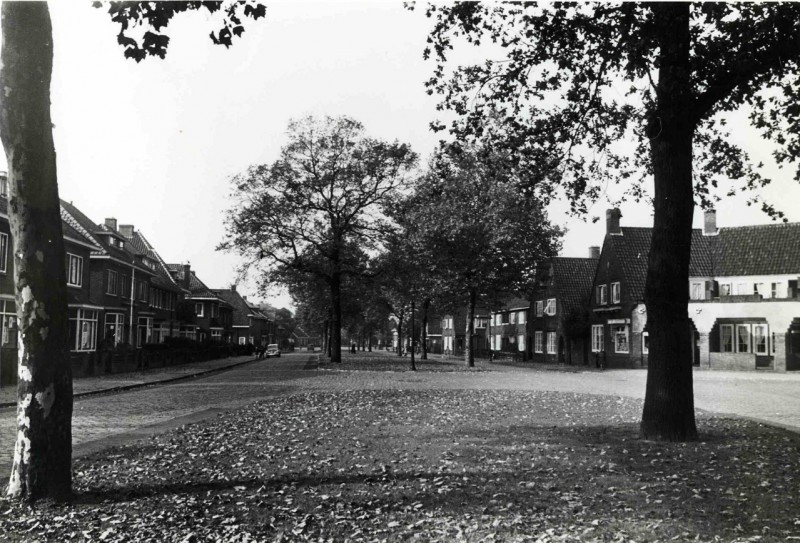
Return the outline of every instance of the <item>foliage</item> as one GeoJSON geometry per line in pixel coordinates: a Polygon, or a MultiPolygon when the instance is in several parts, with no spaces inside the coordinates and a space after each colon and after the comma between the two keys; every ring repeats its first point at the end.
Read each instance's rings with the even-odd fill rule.
{"type": "MultiPolygon", "coordinates": [[[[240,37],[245,29],[242,18],[251,18],[255,20],[266,16],[266,6],[258,1],[250,0],[237,0],[224,3],[220,1],[183,1],[107,2],[107,11],[113,22],[121,26],[116,40],[124,49],[124,56],[139,62],[149,56],[165,58],[170,38],[164,31],[174,16],[180,13],[204,9],[211,13],[221,12],[223,16],[218,28],[210,33],[210,38],[214,44],[230,47],[234,37],[240,37]]],[[[103,2],[94,2],[94,6],[98,8],[106,7],[103,2]]]]}
{"type": "MultiPolygon", "coordinates": [[[[434,122],[434,129],[448,128],[458,141],[485,140],[514,151],[509,155],[529,172],[527,189],[549,197],[561,186],[576,212],[586,213],[588,201],[598,198],[610,183],[623,183],[627,195],[639,200],[645,193],[643,183],[652,172],[648,142],[659,134],[659,56],[658,26],[655,4],[640,3],[532,4],[484,4],[464,2],[450,5],[429,5],[426,14],[435,21],[424,57],[436,59],[436,69],[427,83],[428,93],[441,96],[441,107],[459,115],[449,126],[434,122]],[[464,41],[500,58],[448,70],[448,58],[455,46],[464,41]],[[621,143],[624,139],[635,143],[636,151],[621,143]]],[[[758,189],[770,181],[732,138],[726,113],[744,108],[754,126],[773,144],[775,161],[780,165],[795,163],[800,151],[800,110],[794,105],[800,83],[798,70],[800,6],[789,3],[752,4],[709,2],[690,7],[690,121],[698,127],[693,145],[695,197],[704,207],[737,190],[732,180],[745,189],[758,189]]],[[[777,218],[784,215],[754,192],[749,201],[777,218]]]]}
{"type": "Polygon", "coordinates": [[[480,295],[492,297],[502,292],[530,290],[535,278],[537,263],[556,254],[559,247],[560,229],[550,224],[541,203],[536,198],[519,198],[519,178],[514,165],[503,155],[484,148],[452,148],[438,152],[431,162],[429,171],[417,187],[406,223],[414,225],[414,239],[422,255],[416,256],[429,264],[429,272],[437,277],[437,286],[462,296],[474,289],[480,295]]]}

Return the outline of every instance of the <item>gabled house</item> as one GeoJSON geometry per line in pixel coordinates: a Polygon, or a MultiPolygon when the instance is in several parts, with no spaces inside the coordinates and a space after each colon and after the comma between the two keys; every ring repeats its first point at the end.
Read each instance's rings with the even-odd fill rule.
{"type": "Polygon", "coordinates": [[[152,332],[152,315],[149,304],[150,283],[157,273],[147,265],[145,255],[130,244],[128,239],[117,228],[117,221],[113,218],[106,218],[103,224],[96,224],[71,203],[61,201],[62,219],[94,245],[90,253],[88,265],[91,284],[89,290],[91,304],[101,309],[97,347],[107,348],[123,343],[135,347],[141,347],[146,343],[152,332]]]}
{"type": "Polygon", "coordinates": [[[119,231],[128,241],[129,248],[133,251],[137,251],[144,264],[154,272],[149,284],[148,310],[140,310],[137,323],[136,347],[140,347],[149,343],[163,343],[167,337],[178,337],[180,329],[180,322],[178,318],[178,308],[183,299],[185,294],[182,288],[177,285],[168,270],[164,261],[140,231],[136,230],[133,225],[119,225],[119,231]]]}
{"type": "Polygon", "coordinates": [[[228,344],[231,340],[233,317],[233,306],[217,295],[202,282],[188,264],[167,264],[166,267],[175,283],[187,292],[179,312],[181,323],[180,335],[188,339],[199,341],[210,341],[228,344]]]}
{"type": "Polygon", "coordinates": [[[584,258],[555,257],[551,260],[544,280],[533,296],[534,300],[530,310],[528,352],[531,361],[538,362],[583,365],[589,364],[589,300],[600,254],[600,247],[590,247],[590,257],[584,258]]]}
{"type": "Polygon", "coordinates": [[[527,361],[529,340],[528,327],[530,303],[527,299],[511,296],[504,299],[492,313],[488,323],[487,333],[490,340],[490,348],[496,353],[505,353],[520,356],[527,361]]]}
{"type": "MultiPolygon", "coordinates": [[[[444,314],[441,320],[441,330],[442,346],[444,354],[460,355],[464,353],[466,332],[466,310],[456,310],[444,314]]],[[[490,315],[489,311],[481,307],[476,307],[474,318],[474,334],[471,340],[472,351],[477,355],[487,354],[491,348],[489,343],[488,326],[490,315]]]]}
{"type": "MultiPolygon", "coordinates": [[[[591,364],[622,368],[642,367],[647,365],[649,344],[646,326],[647,318],[644,300],[644,291],[652,232],[652,228],[624,227],[620,225],[621,213],[618,208],[606,212],[606,233],[593,282],[590,305],[591,313],[590,320],[591,364]]],[[[692,250],[690,262],[690,276],[697,277],[703,276],[708,269],[707,252],[701,248],[707,243],[700,228],[692,231],[692,250]]],[[[694,333],[687,329],[687,334],[694,333]]]]}
{"type": "Polygon", "coordinates": [[[690,272],[689,289],[689,316],[696,327],[696,364],[702,368],[739,370],[770,369],[778,371],[800,370],[800,295],[798,291],[800,276],[800,223],[792,223],[722,228],[717,228],[715,211],[707,211],[704,216],[703,243],[693,248],[693,253],[701,249],[704,253],[705,267],[690,272]]]}
{"type": "Polygon", "coordinates": [[[255,305],[248,302],[246,298],[237,292],[236,286],[232,285],[230,289],[213,289],[212,292],[231,306],[232,310],[231,333],[230,338],[233,343],[241,345],[251,344],[258,347],[265,346],[270,343],[273,335],[273,322],[255,305]]]}

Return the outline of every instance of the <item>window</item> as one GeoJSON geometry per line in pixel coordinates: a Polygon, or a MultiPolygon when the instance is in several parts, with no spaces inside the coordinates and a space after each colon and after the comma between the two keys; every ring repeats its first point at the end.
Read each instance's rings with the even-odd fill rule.
{"type": "Polygon", "coordinates": [[[649,354],[649,332],[643,332],[642,335],[642,354],[649,354]]]}
{"type": "Polygon", "coordinates": [[[516,320],[517,314],[516,312],[510,312],[509,315],[509,323],[512,324],[516,324],[516,320]]]}
{"type": "Polygon", "coordinates": [[[627,325],[611,325],[611,332],[614,345],[614,349],[615,353],[629,353],[629,330],[627,325]]]}
{"type": "Polygon", "coordinates": [[[734,352],[733,337],[733,325],[729,324],[720,325],[720,346],[721,352],[726,353],[730,353],[734,352]]]}
{"type": "Polygon", "coordinates": [[[204,315],[204,308],[202,303],[195,303],[195,310],[196,316],[201,317],[205,316],[204,315]]]}
{"type": "Polygon", "coordinates": [[[502,350],[502,339],[501,335],[498,334],[494,336],[495,340],[495,350],[499,351],[502,350]]]}
{"type": "Polygon", "coordinates": [[[146,302],[148,298],[147,297],[147,287],[148,285],[146,281],[139,281],[137,287],[137,297],[139,301],[146,302]]]}
{"type": "Polygon", "coordinates": [[[238,344],[241,345],[245,345],[246,343],[246,339],[244,336],[240,336],[238,339],[238,344]]]}
{"type": "Polygon", "coordinates": [[[611,284],[611,303],[620,303],[620,282],[615,282],[611,284]]]}
{"type": "Polygon", "coordinates": [[[731,284],[729,283],[720,283],[719,288],[720,297],[721,296],[730,296],[731,294],[731,284]]]}
{"type": "Polygon", "coordinates": [[[147,344],[151,342],[152,332],[152,327],[153,319],[149,317],[138,317],[137,336],[137,346],[142,347],[147,344]]]}
{"type": "Polygon", "coordinates": [[[771,298],[777,298],[778,296],[778,283],[773,282],[772,284],[771,282],[771,298]]]}
{"type": "Polygon", "coordinates": [[[767,298],[766,294],[767,294],[766,286],[765,283],[755,283],[753,292],[756,296],[757,295],[761,294],[762,298],[767,298]]]}
{"type": "Polygon", "coordinates": [[[7,273],[7,264],[8,244],[9,238],[8,234],[4,233],[0,233],[0,273],[7,273]]]}
{"type": "Polygon", "coordinates": [[[538,317],[542,317],[543,315],[543,302],[544,301],[540,300],[535,302],[535,316],[538,317]]]}
{"type": "Polygon", "coordinates": [[[501,316],[501,324],[509,324],[509,314],[507,313],[502,313],[501,316]]]}
{"type": "Polygon", "coordinates": [[[525,324],[526,320],[526,311],[522,310],[523,311],[519,311],[518,316],[518,323],[521,324],[525,324]]]}
{"type": "Polygon", "coordinates": [[[704,287],[704,282],[691,282],[690,291],[690,300],[702,300],[705,298],[704,287]]]}
{"type": "Polygon", "coordinates": [[[107,270],[107,294],[114,295],[118,294],[118,275],[116,271],[112,270],[107,270]]]}
{"type": "Polygon", "coordinates": [[[600,352],[604,351],[603,324],[599,325],[592,325],[592,346],[591,348],[592,352],[600,352]]]}
{"type": "Polygon", "coordinates": [[[97,311],[81,309],[70,311],[70,336],[72,342],[71,351],[95,351],[97,331],[97,311]]]}
{"type": "Polygon", "coordinates": [[[118,313],[106,313],[105,318],[105,340],[113,342],[114,346],[125,341],[124,333],[124,328],[125,318],[124,314],[118,313]]]}
{"type": "Polygon", "coordinates": [[[768,345],[768,341],[767,324],[753,324],[753,345],[755,354],[765,355],[769,354],[768,345]]]}
{"type": "Polygon", "coordinates": [[[8,181],[7,177],[4,175],[0,177],[0,196],[5,197],[7,197],[8,193],[8,181]]]}
{"type": "Polygon", "coordinates": [[[544,313],[551,316],[556,314],[556,299],[554,298],[550,298],[552,299],[548,299],[544,308],[544,313]]]}
{"type": "Polygon", "coordinates": [[[211,332],[211,338],[213,341],[220,342],[221,340],[221,330],[219,329],[212,329],[211,332]]]}
{"type": "Polygon", "coordinates": [[[209,311],[210,315],[208,315],[212,318],[215,318],[217,315],[217,308],[216,304],[212,303],[211,305],[210,303],[209,311]]]}
{"type": "Polygon", "coordinates": [[[598,305],[607,305],[607,285],[598,285],[596,292],[596,300],[598,305]]]}
{"type": "Polygon", "coordinates": [[[2,346],[8,348],[17,348],[18,344],[18,330],[15,301],[11,300],[0,301],[0,317],[2,320],[2,346]]]}
{"type": "Polygon", "coordinates": [[[753,289],[749,288],[749,284],[741,282],[736,284],[736,294],[739,295],[746,295],[751,293],[753,289]]]}
{"type": "Polygon", "coordinates": [[[131,283],[127,275],[122,275],[121,286],[121,291],[122,295],[126,298],[130,298],[131,292],[131,283]]]}
{"type": "Polygon", "coordinates": [[[543,353],[543,331],[536,331],[534,337],[534,351],[537,353],[543,353]]]}
{"type": "Polygon", "coordinates": [[[68,253],[67,252],[68,260],[68,272],[67,285],[79,287],[82,285],[83,267],[83,261],[82,257],[68,253]]]}
{"type": "Polygon", "coordinates": [[[741,352],[745,353],[750,352],[751,335],[750,334],[750,326],[745,324],[736,325],[736,352],[741,352]]]}
{"type": "Polygon", "coordinates": [[[546,346],[548,354],[556,354],[556,332],[547,332],[547,342],[546,346]]]}
{"type": "Polygon", "coordinates": [[[518,351],[520,352],[524,352],[525,350],[525,336],[523,335],[518,335],[517,339],[518,351]]]}
{"type": "Polygon", "coordinates": [[[476,318],[474,322],[474,327],[477,329],[485,329],[487,326],[487,319],[483,318],[476,318]]]}

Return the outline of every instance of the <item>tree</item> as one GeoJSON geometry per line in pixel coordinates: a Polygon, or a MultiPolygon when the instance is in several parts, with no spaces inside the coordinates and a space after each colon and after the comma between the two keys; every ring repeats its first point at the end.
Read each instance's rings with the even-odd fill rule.
{"type": "MultiPolygon", "coordinates": [[[[62,236],[55,153],[50,112],[50,87],[53,58],[52,28],[47,4],[43,2],[4,2],[1,11],[3,36],[0,78],[4,92],[0,107],[0,131],[9,169],[9,219],[13,241],[15,293],[19,330],[17,433],[13,464],[7,492],[10,497],[31,500],[47,497],[62,500],[71,496],[71,444],[72,382],[69,357],[65,254],[62,236]]],[[[148,13],[150,17],[137,22],[144,27],[151,24],[162,30],[175,14],[203,6],[212,11],[219,9],[219,3],[199,2],[185,4],[128,3],[115,19],[123,25],[122,37],[134,13],[148,13]]],[[[144,47],[136,60],[152,55],[164,57],[169,38],[162,34],[153,44],[146,31],[144,47]]],[[[265,15],[257,3],[241,7],[247,17],[258,18],[265,15]]],[[[229,28],[234,17],[241,23],[236,9],[226,11],[223,28],[229,28]]],[[[230,37],[221,30],[211,38],[227,47],[230,37]]]]}
{"type": "MultiPolygon", "coordinates": [[[[775,145],[777,164],[795,162],[800,152],[800,110],[796,105],[800,43],[800,5],[788,3],[674,3],[480,5],[468,3],[428,8],[428,15],[436,20],[425,56],[436,55],[437,66],[427,88],[442,97],[442,106],[459,114],[450,129],[460,142],[481,136],[509,148],[521,166],[531,171],[531,184],[524,193],[553,195],[560,186],[576,212],[586,212],[586,202],[597,197],[608,178],[625,184],[629,198],[643,197],[642,181],[652,175],[654,222],[645,293],[650,341],[648,378],[641,428],[644,437],[671,440],[688,440],[697,438],[693,400],[687,289],[692,217],[696,198],[701,205],[710,206],[719,197],[713,190],[720,184],[739,179],[745,188],[757,188],[768,182],[739,146],[727,139],[724,113],[747,106],[752,124],[775,145]],[[477,46],[488,41],[505,53],[505,60],[446,70],[447,55],[459,38],[477,46]],[[503,120],[503,132],[486,132],[486,118],[503,120]],[[618,142],[626,139],[636,142],[636,152],[618,142]]],[[[783,214],[756,196],[750,199],[776,218],[783,214]]]]}
{"type": "Polygon", "coordinates": [[[431,263],[430,270],[447,291],[466,298],[466,320],[465,361],[468,366],[475,366],[471,339],[474,335],[475,306],[479,299],[513,291],[527,292],[533,285],[537,263],[554,256],[558,249],[561,230],[550,224],[540,201],[535,198],[520,198],[518,185],[520,181],[512,164],[500,153],[481,147],[464,148],[451,147],[438,153],[431,162],[430,170],[418,185],[407,221],[408,226],[413,225],[418,245],[426,254],[418,258],[431,263]]]}
{"type": "Polygon", "coordinates": [[[406,144],[390,143],[366,137],[362,124],[348,117],[317,119],[309,117],[289,124],[289,143],[283,148],[279,159],[271,165],[253,166],[233,179],[235,203],[226,215],[226,240],[220,245],[220,249],[238,252],[250,266],[260,267],[266,277],[280,265],[317,277],[328,285],[332,312],[331,325],[331,362],[341,362],[342,277],[369,274],[363,254],[367,251],[380,251],[386,221],[381,212],[382,205],[405,185],[407,176],[416,163],[416,156],[406,144]]]}

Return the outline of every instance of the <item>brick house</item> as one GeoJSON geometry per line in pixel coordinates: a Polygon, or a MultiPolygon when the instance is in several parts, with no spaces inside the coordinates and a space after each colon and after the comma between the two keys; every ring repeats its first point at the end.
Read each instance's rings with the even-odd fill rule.
{"type": "Polygon", "coordinates": [[[535,362],[585,365],[589,363],[590,338],[589,333],[589,300],[600,254],[600,247],[590,247],[590,257],[584,258],[555,257],[550,261],[546,275],[540,287],[534,293],[528,328],[529,337],[527,351],[529,358],[535,362]]]}
{"type": "Polygon", "coordinates": [[[122,344],[140,347],[148,342],[152,334],[153,312],[150,306],[150,293],[151,283],[158,273],[149,264],[149,258],[135,247],[118,229],[116,218],[106,218],[103,224],[96,224],[72,204],[62,201],[62,219],[86,238],[95,246],[89,257],[90,288],[89,293],[91,303],[102,309],[102,315],[98,315],[98,341],[95,348],[108,348],[122,344]]]}
{"type": "Polygon", "coordinates": [[[691,270],[689,284],[689,315],[696,328],[695,338],[697,342],[695,364],[702,368],[738,370],[770,369],[778,371],[800,370],[800,296],[798,290],[800,275],[800,223],[792,223],[723,228],[717,228],[715,211],[705,212],[702,242],[693,247],[693,254],[702,251],[704,268],[691,270]]]}
{"type": "MultiPolygon", "coordinates": [[[[441,329],[442,349],[445,354],[460,355],[464,353],[466,330],[466,310],[456,310],[445,314],[441,320],[441,329]]],[[[471,340],[473,352],[477,355],[488,354],[490,349],[488,331],[489,311],[484,308],[476,307],[474,319],[474,335],[471,340]]]]}
{"type": "Polygon", "coordinates": [[[529,340],[528,327],[530,304],[528,300],[518,297],[506,297],[491,314],[488,324],[487,334],[490,339],[490,348],[496,354],[501,353],[521,356],[523,360],[527,360],[529,340]]]}
{"type": "Polygon", "coordinates": [[[427,343],[426,348],[427,352],[431,354],[442,354],[444,349],[443,344],[443,328],[444,319],[436,312],[431,312],[428,317],[426,332],[427,343]]]}
{"type": "MultiPolygon", "coordinates": [[[[628,368],[645,367],[648,360],[648,332],[646,328],[647,319],[644,295],[648,259],[652,235],[652,228],[624,227],[620,225],[621,213],[617,208],[606,212],[606,233],[593,284],[590,304],[591,312],[590,318],[591,364],[603,361],[607,367],[628,368]]],[[[693,229],[691,238],[692,248],[689,271],[692,278],[706,276],[709,268],[707,244],[701,229],[693,229]]],[[[694,330],[687,330],[687,334],[693,334],[694,330]]]]}
{"type": "Polygon", "coordinates": [[[274,336],[274,323],[255,305],[248,302],[246,298],[236,291],[236,286],[232,285],[230,289],[212,289],[211,292],[229,304],[232,310],[231,333],[230,338],[231,342],[241,345],[251,344],[260,347],[271,343],[274,336]]]}
{"type": "Polygon", "coordinates": [[[230,343],[232,338],[233,308],[230,303],[218,296],[202,282],[188,264],[165,264],[174,282],[187,292],[179,310],[179,317],[181,321],[180,336],[189,339],[199,341],[211,341],[221,343],[230,343]]]}

